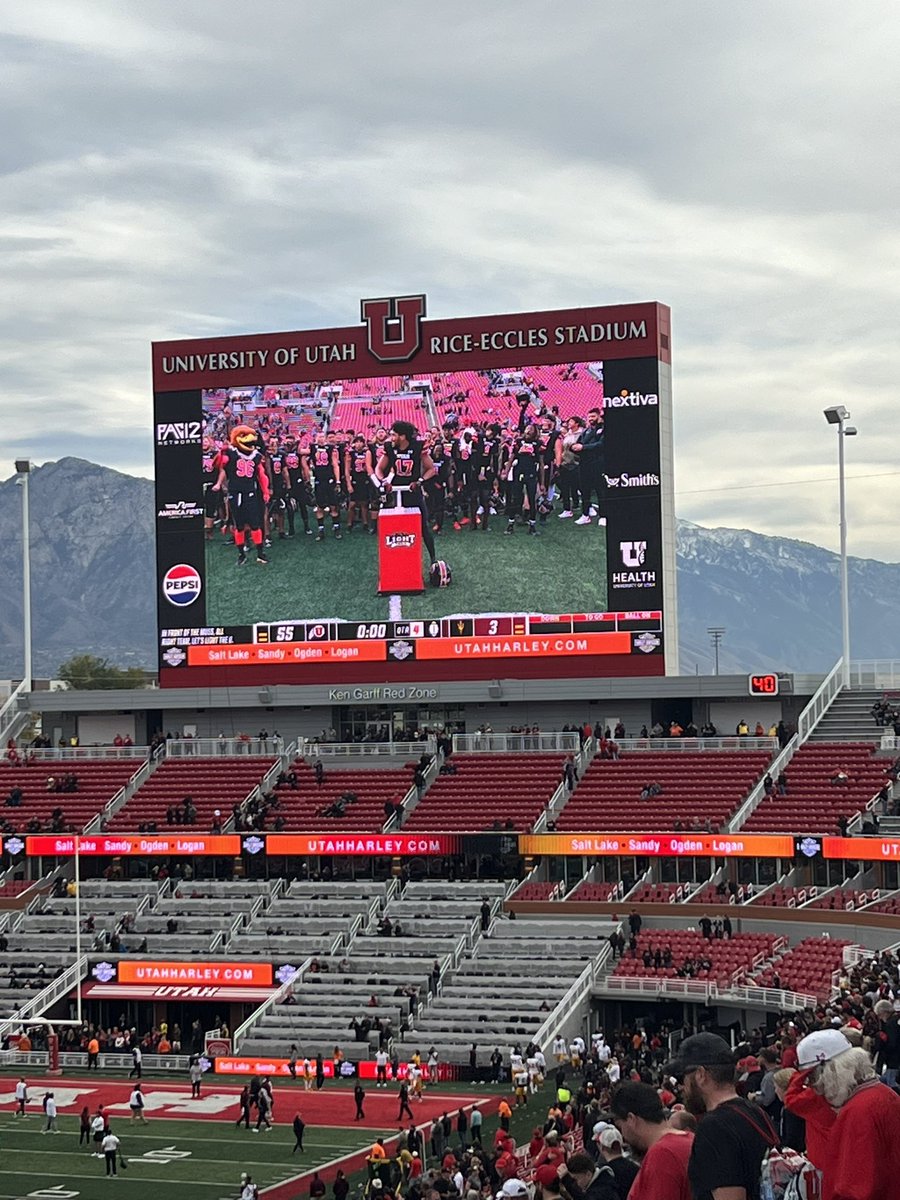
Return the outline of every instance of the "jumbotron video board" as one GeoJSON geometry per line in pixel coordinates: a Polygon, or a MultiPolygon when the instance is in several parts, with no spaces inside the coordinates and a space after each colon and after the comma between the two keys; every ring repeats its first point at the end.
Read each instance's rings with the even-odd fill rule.
{"type": "Polygon", "coordinates": [[[363,300],[360,324],[342,328],[153,344],[160,681],[163,686],[374,683],[503,678],[654,676],[677,670],[670,311],[656,303],[428,321],[425,295],[363,300]]]}

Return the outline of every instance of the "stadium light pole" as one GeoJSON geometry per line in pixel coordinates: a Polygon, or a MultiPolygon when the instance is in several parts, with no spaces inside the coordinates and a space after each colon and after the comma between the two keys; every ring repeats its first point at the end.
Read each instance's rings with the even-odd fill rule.
{"type": "Polygon", "coordinates": [[[844,687],[850,687],[850,643],[849,586],[847,544],[847,529],[844,438],[857,435],[857,428],[848,424],[850,414],[844,405],[837,405],[824,409],[824,415],[828,424],[836,426],[838,438],[839,501],[840,551],[842,650],[843,667],[842,672],[842,683],[844,687]]]}
{"type": "Polygon", "coordinates": [[[18,476],[17,483],[22,489],[22,530],[23,552],[23,625],[24,647],[23,682],[24,690],[30,693],[32,689],[31,579],[30,556],[30,523],[29,482],[32,464],[28,459],[15,460],[15,468],[18,476]]]}

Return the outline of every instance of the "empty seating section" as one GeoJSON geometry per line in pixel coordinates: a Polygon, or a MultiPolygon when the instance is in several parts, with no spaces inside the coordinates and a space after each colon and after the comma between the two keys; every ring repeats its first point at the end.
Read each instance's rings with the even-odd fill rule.
{"type": "Polygon", "coordinates": [[[540,815],[560,781],[563,756],[528,753],[521,756],[499,754],[493,755],[456,755],[451,760],[457,774],[440,774],[404,824],[404,829],[414,831],[482,831],[494,828],[510,828],[522,831],[529,830],[540,815]]]}
{"type": "Polygon", "coordinates": [[[688,960],[695,964],[689,978],[712,981],[724,988],[744,971],[772,956],[777,944],[774,934],[736,934],[730,939],[706,939],[698,931],[671,929],[645,929],[638,935],[636,952],[627,951],[617,964],[613,975],[628,977],[684,977],[683,968],[688,960]],[[670,966],[645,966],[642,956],[647,949],[652,955],[658,947],[661,953],[670,948],[672,961],[670,966]],[[699,969],[697,960],[710,960],[710,970],[699,969]]]}
{"type": "Polygon", "coordinates": [[[552,881],[526,881],[519,886],[510,898],[514,900],[533,901],[551,900],[555,897],[559,889],[559,884],[552,881]]]}
{"type": "Polygon", "coordinates": [[[458,371],[433,380],[435,399],[439,420],[443,425],[449,413],[455,413],[463,424],[468,421],[517,425],[519,417],[518,395],[530,390],[546,408],[557,408],[562,419],[575,415],[584,417],[591,408],[603,408],[603,382],[585,366],[580,365],[571,371],[565,366],[530,367],[525,373],[514,369],[494,372],[458,371]]]}
{"type": "Polygon", "coordinates": [[[848,940],[813,938],[805,939],[787,951],[774,962],[754,974],[753,981],[762,986],[779,988],[806,994],[814,994],[821,1000],[829,999],[831,990],[832,975],[842,967],[843,949],[851,944],[848,940]]]}
{"type": "Polygon", "coordinates": [[[392,394],[373,406],[371,398],[350,399],[342,398],[336,404],[329,423],[330,429],[364,434],[368,438],[379,427],[390,428],[393,422],[401,420],[412,424],[423,434],[431,424],[427,402],[417,393],[392,394]]]}
{"type": "Polygon", "coordinates": [[[839,818],[852,816],[868,804],[884,784],[888,761],[875,757],[873,744],[867,743],[828,743],[808,742],[799,748],[786,767],[787,794],[765,797],[741,828],[746,831],[823,834],[837,835],[839,818]],[[845,771],[849,778],[847,786],[835,786],[829,781],[840,771],[845,771]]]}
{"type": "Polygon", "coordinates": [[[846,889],[838,888],[819,895],[808,903],[807,907],[832,911],[853,911],[867,904],[872,898],[872,893],[856,889],[846,889]]]}
{"type": "Polygon", "coordinates": [[[347,830],[355,832],[376,832],[382,829],[386,819],[384,807],[386,801],[402,801],[412,782],[412,772],[405,768],[374,768],[347,770],[326,766],[321,786],[317,785],[313,767],[300,758],[290,767],[296,778],[296,788],[284,782],[275,787],[280,803],[277,813],[284,819],[286,828],[309,830],[347,830]],[[344,816],[325,815],[325,811],[347,794],[355,795],[358,799],[346,805],[344,816]]]}
{"type": "Polygon", "coordinates": [[[16,896],[36,885],[34,880],[20,879],[16,879],[5,883],[0,884],[0,898],[11,898],[16,896]]]}
{"type": "Polygon", "coordinates": [[[647,883],[641,885],[627,897],[628,903],[675,903],[686,899],[693,885],[653,883],[647,883]]]}
{"type": "Polygon", "coordinates": [[[220,809],[222,825],[231,817],[233,806],[240,805],[271,767],[274,760],[261,757],[217,757],[165,759],[111,820],[108,827],[112,831],[137,831],[142,824],[153,823],[159,832],[189,830],[209,833],[216,809],[220,809]],[[189,795],[198,813],[193,825],[167,824],[167,811],[182,804],[189,795]]]}
{"type": "Polygon", "coordinates": [[[783,908],[788,907],[793,908],[802,905],[811,897],[811,888],[777,884],[770,889],[754,897],[752,901],[753,905],[783,908]]]}
{"type": "Polygon", "coordinates": [[[583,881],[567,896],[567,900],[582,901],[607,902],[616,898],[618,891],[618,884],[606,882],[593,882],[583,881]]]}
{"type": "Polygon", "coordinates": [[[746,898],[743,884],[738,887],[736,896],[732,895],[726,887],[725,892],[718,892],[716,883],[707,885],[698,892],[691,896],[691,904],[714,905],[733,905],[745,902],[746,898]]]}
{"type": "Polygon", "coordinates": [[[670,831],[676,828],[690,829],[710,826],[713,832],[721,828],[766,770],[770,757],[764,752],[748,751],[691,753],[649,752],[627,753],[617,760],[595,758],[556,820],[558,829],[575,830],[670,831]],[[663,790],[655,796],[641,799],[641,792],[654,783],[663,790]]]}
{"type": "Polygon", "coordinates": [[[28,766],[12,766],[5,760],[0,768],[0,820],[6,822],[5,832],[24,833],[33,820],[39,822],[42,830],[50,830],[53,810],[61,808],[65,832],[80,830],[98,815],[117,792],[128,783],[131,777],[144,763],[141,759],[99,759],[80,758],[58,761],[37,759],[28,766]],[[53,790],[53,783],[69,775],[75,775],[78,789],[73,792],[58,792],[53,790]],[[21,790],[21,803],[14,807],[5,803],[16,788],[21,790]]]}
{"type": "Polygon", "coordinates": [[[870,903],[866,911],[873,912],[884,913],[894,915],[900,915],[900,893],[895,893],[882,899],[874,903],[870,903]]]}

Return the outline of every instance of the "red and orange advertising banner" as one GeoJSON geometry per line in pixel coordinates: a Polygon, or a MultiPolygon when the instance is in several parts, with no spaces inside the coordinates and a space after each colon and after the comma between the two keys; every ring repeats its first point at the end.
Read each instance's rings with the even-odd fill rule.
{"type": "Polygon", "coordinates": [[[310,855],[358,856],[370,855],[387,856],[437,856],[456,853],[461,849],[461,837],[450,834],[402,834],[331,833],[327,834],[269,834],[266,839],[267,853],[273,855],[305,856],[310,855]]]}
{"type": "Polygon", "coordinates": [[[900,838],[881,837],[877,836],[843,838],[826,836],[822,839],[823,847],[823,858],[830,859],[878,861],[900,861],[900,838]]]}
{"type": "MultiPolygon", "coordinates": [[[[241,841],[239,835],[212,835],[185,833],[181,834],[163,834],[81,835],[78,839],[78,854],[83,855],[132,856],[151,855],[238,855],[241,851],[241,841]]],[[[26,854],[30,856],[67,856],[75,854],[75,836],[35,835],[25,838],[26,854]]]]}
{"type": "Polygon", "coordinates": [[[684,857],[775,857],[792,858],[794,854],[794,838],[788,835],[677,833],[614,833],[610,834],[588,833],[555,833],[519,836],[519,853],[527,855],[595,856],[684,857]]]}
{"type": "Polygon", "coordinates": [[[271,963],[259,962],[229,962],[134,960],[121,960],[118,964],[118,984],[166,984],[211,985],[219,987],[273,986],[273,968],[271,963]]]}

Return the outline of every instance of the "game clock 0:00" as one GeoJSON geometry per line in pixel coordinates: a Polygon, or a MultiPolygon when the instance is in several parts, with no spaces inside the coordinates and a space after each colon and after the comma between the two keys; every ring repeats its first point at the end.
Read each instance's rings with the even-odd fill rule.
{"type": "Polygon", "coordinates": [[[760,696],[773,697],[779,695],[779,676],[773,672],[763,674],[751,674],[748,678],[748,691],[751,696],[760,696]]]}

